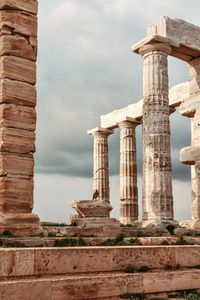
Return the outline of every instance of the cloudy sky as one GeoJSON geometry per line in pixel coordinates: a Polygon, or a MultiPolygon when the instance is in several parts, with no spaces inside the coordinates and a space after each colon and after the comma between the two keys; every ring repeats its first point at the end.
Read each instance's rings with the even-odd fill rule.
{"type": "MultiPolygon", "coordinates": [[[[147,25],[155,22],[161,14],[174,18],[181,18],[200,26],[199,13],[200,5],[198,0],[53,0],[39,0],[39,32],[38,81],[38,100],[37,111],[38,115],[37,132],[37,147],[35,171],[35,211],[42,219],[69,223],[69,217],[72,212],[70,204],[73,199],[90,199],[92,194],[92,138],[86,134],[87,130],[100,125],[100,116],[113,110],[136,102],[142,98],[142,58],[135,54],[131,53],[131,45],[145,37],[147,25]]],[[[178,111],[171,116],[174,200],[175,204],[175,215],[177,219],[190,218],[190,168],[179,163],[179,153],[181,148],[190,145],[190,119],[181,117],[178,111]]],[[[111,203],[114,207],[112,215],[118,218],[119,210],[119,133],[117,129],[114,134],[109,138],[111,203]]],[[[188,80],[187,64],[170,57],[169,64],[170,86],[188,80]]],[[[141,199],[141,149],[142,145],[141,128],[137,127],[138,164],[138,178],[139,196],[141,199]]]]}

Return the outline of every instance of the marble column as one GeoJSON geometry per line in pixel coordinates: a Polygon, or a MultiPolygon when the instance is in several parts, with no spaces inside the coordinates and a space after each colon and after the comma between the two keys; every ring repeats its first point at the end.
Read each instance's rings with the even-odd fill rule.
{"type": "Polygon", "coordinates": [[[138,221],[138,200],[137,177],[137,170],[136,151],[136,147],[135,128],[139,124],[135,122],[130,118],[125,118],[127,119],[117,124],[120,129],[120,223],[125,225],[130,224],[134,224],[135,221],[138,221]]]}
{"type": "Polygon", "coordinates": [[[33,197],[34,181],[34,163],[35,141],[36,119],[36,72],[37,50],[37,0],[24,1],[18,0],[12,1],[8,0],[0,1],[0,68],[1,72],[0,81],[0,181],[0,232],[9,231],[18,235],[32,235],[40,233],[42,229],[40,223],[38,216],[32,213],[34,201],[33,197]]]}
{"type": "Polygon", "coordinates": [[[108,147],[108,136],[113,133],[113,130],[109,130],[104,128],[96,128],[87,132],[94,137],[93,163],[93,191],[96,192],[97,190],[97,199],[102,200],[103,200],[109,203],[110,196],[109,195],[109,168],[108,147]]]}
{"type": "Polygon", "coordinates": [[[139,53],[143,56],[144,61],[143,86],[144,99],[143,106],[143,181],[142,194],[143,216],[143,226],[150,224],[158,225],[165,221],[172,221],[174,217],[173,210],[172,179],[170,137],[169,107],[168,90],[168,64],[167,59],[168,55],[171,51],[171,47],[169,45],[162,43],[154,43],[150,44],[146,44],[139,49],[139,53]]]}

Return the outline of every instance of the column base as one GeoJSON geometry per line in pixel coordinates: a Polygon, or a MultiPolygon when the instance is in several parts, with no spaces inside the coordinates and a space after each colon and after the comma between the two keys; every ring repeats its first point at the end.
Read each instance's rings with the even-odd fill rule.
{"type": "Polygon", "coordinates": [[[40,223],[39,217],[35,214],[29,213],[0,213],[0,234],[1,234],[6,231],[10,231],[13,235],[18,236],[32,236],[41,234],[43,231],[43,229],[40,223]]]}
{"type": "Polygon", "coordinates": [[[175,227],[179,225],[178,221],[174,220],[162,220],[158,219],[160,220],[146,220],[142,221],[142,228],[152,228],[150,227],[155,228],[153,227],[161,228],[165,228],[170,225],[176,226],[175,227]]]}
{"type": "Polygon", "coordinates": [[[200,219],[197,219],[193,220],[184,220],[179,223],[180,226],[183,227],[191,229],[200,229],[200,219]]]}

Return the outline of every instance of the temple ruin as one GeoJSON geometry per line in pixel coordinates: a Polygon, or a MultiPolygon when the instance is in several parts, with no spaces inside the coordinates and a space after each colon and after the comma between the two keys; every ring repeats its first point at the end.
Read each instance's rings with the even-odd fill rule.
{"type": "Polygon", "coordinates": [[[35,135],[36,123],[36,86],[37,32],[37,0],[0,0],[0,173],[0,300],[66,300],[173,299],[200,299],[200,239],[199,235],[200,223],[200,121],[200,28],[181,20],[160,17],[157,23],[148,27],[146,38],[132,47],[133,52],[140,54],[144,61],[144,99],[136,103],[102,116],[100,126],[87,132],[94,140],[93,199],[87,200],[73,201],[72,206],[78,214],[72,216],[70,225],[40,222],[39,217],[32,213],[33,205],[35,135]],[[173,203],[173,194],[171,174],[170,116],[179,106],[182,116],[191,118],[192,144],[180,152],[181,163],[191,165],[192,179],[192,219],[179,224],[174,220],[173,203]],[[110,203],[108,138],[116,128],[120,128],[120,221],[109,217],[112,207],[110,203]],[[190,76],[189,82],[182,83],[168,90],[167,55],[175,56],[187,63],[190,76]],[[143,125],[143,163],[142,222],[138,222],[137,162],[135,127],[143,125]]]}
{"type": "Polygon", "coordinates": [[[157,23],[147,27],[147,37],[133,46],[132,51],[142,56],[144,62],[143,75],[143,89],[144,99],[134,104],[101,116],[100,126],[87,132],[94,137],[94,189],[99,191],[98,199],[109,202],[109,193],[108,144],[107,139],[109,135],[114,133],[114,129],[120,128],[120,223],[125,224],[136,224],[138,220],[138,198],[137,175],[136,143],[135,130],[136,126],[143,125],[143,164],[142,187],[142,226],[153,225],[157,226],[177,223],[174,219],[172,180],[170,133],[170,115],[179,107],[182,115],[191,119],[192,138],[190,147],[182,149],[180,159],[182,163],[191,165],[192,175],[191,193],[192,197],[192,221],[181,222],[182,225],[200,229],[200,193],[199,189],[200,183],[199,170],[200,166],[199,149],[200,140],[199,129],[199,107],[200,85],[200,28],[182,20],[165,17],[160,17],[157,23]],[[187,64],[189,72],[189,82],[179,84],[169,90],[168,83],[168,55],[176,57],[187,64]],[[97,151],[97,142],[99,146],[97,151]]]}

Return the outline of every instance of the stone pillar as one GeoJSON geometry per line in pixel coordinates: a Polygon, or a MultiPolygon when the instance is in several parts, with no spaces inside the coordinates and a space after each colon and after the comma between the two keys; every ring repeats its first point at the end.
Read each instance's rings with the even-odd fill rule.
{"type": "Polygon", "coordinates": [[[97,199],[105,201],[109,203],[109,171],[108,150],[108,143],[107,139],[109,135],[113,133],[113,132],[114,131],[103,128],[96,128],[87,132],[94,137],[93,163],[93,191],[96,192],[97,190],[97,199]]]}
{"type": "Polygon", "coordinates": [[[120,129],[120,223],[125,225],[130,224],[134,224],[135,221],[138,221],[138,200],[137,177],[137,170],[136,151],[136,147],[135,128],[139,124],[135,122],[130,118],[126,118],[126,120],[119,123],[118,125],[120,129]]]}
{"type": "Polygon", "coordinates": [[[8,0],[0,1],[0,232],[8,230],[15,234],[27,235],[41,233],[41,228],[39,224],[39,219],[36,215],[32,214],[33,204],[34,168],[34,159],[33,154],[35,151],[36,107],[36,69],[37,47],[37,0],[32,0],[26,1],[18,0],[12,1],[8,0]]]}
{"type": "Polygon", "coordinates": [[[170,138],[169,108],[168,89],[168,70],[167,55],[171,52],[171,48],[169,45],[162,43],[155,43],[151,44],[146,44],[139,49],[139,53],[143,56],[144,62],[144,66],[143,83],[144,87],[143,120],[143,185],[142,194],[143,216],[143,226],[150,224],[158,225],[165,221],[172,221],[174,217],[173,210],[172,180],[170,138]]]}
{"type": "Polygon", "coordinates": [[[190,97],[181,106],[181,113],[185,116],[191,118],[191,146],[185,148],[181,150],[180,158],[182,163],[186,164],[191,165],[191,174],[192,196],[192,205],[191,210],[192,216],[192,220],[182,221],[180,224],[184,226],[200,229],[200,58],[196,58],[188,62],[189,72],[190,77],[189,82],[189,93],[190,97]]]}

